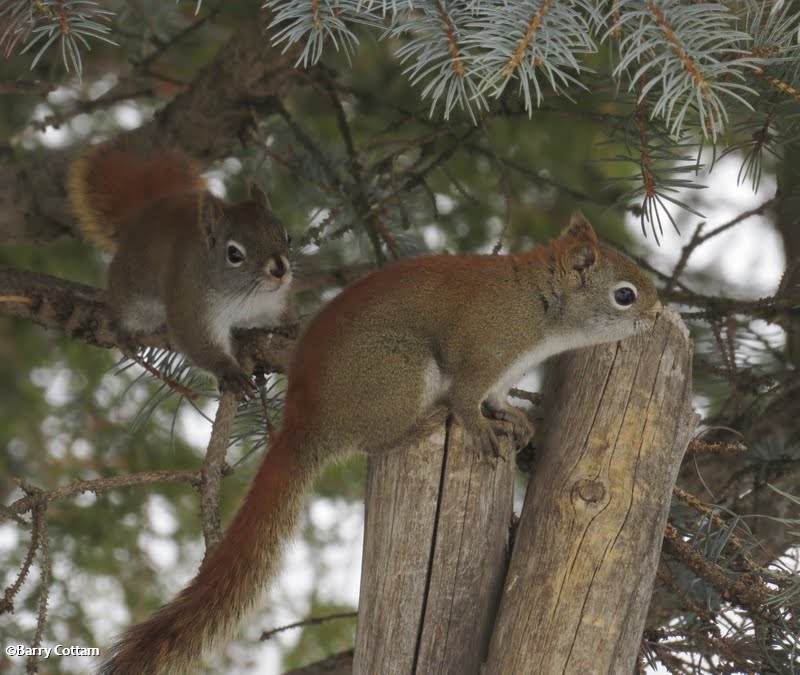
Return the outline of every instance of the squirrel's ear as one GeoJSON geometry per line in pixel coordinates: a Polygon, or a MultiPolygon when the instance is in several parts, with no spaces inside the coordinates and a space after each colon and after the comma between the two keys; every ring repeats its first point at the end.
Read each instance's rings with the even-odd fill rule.
{"type": "Polygon", "coordinates": [[[267,196],[257,185],[253,184],[250,188],[250,195],[253,200],[265,211],[271,211],[271,206],[269,200],[267,196]]]}
{"type": "Polygon", "coordinates": [[[597,245],[598,241],[594,230],[589,222],[580,211],[572,213],[569,225],[563,232],[557,243],[557,248],[563,269],[567,271],[576,271],[580,273],[589,269],[594,265],[597,259],[597,245]]]}
{"type": "Polygon", "coordinates": [[[562,238],[571,238],[586,241],[596,245],[598,240],[595,232],[591,224],[581,211],[574,211],[571,215],[569,224],[562,233],[562,238]]]}
{"type": "Polygon", "coordinates": [[[565,267],[579,272],[584,271],[592,267],[595,263],[597,259],[597,248],[593,243],[589,242],[579,241],[567,247],[564,254],[565,260],[565,267]]]}
{"type": "Polygon", "coordinates": [[[209,193],[204,193],[201,198],[199,216],[199,223],[205,235],[208,248],[213,248],[216,242],[218,228],[223,219],[224,213],[221,204],[218,199],[209,193]]]}
{"type": "Polygon", "coordinates": [[[565,229],[558,241],[563,269],[581,272],[587,270],[593,266],[597,259],[597,237],[591,224],[580,211],[575,211],[571,216],[569,225],[565,229]]]}

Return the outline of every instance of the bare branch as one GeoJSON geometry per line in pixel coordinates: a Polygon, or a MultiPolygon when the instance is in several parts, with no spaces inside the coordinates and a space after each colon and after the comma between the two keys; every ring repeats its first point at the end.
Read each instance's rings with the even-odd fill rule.
{"type": "Polygon", "coordinates": [[[0,82],[0,94],[4,95],[23,94],[29,94],[36,93],[44,96],[55,89],[57,85],[49,81],[17,79],[13,81],[0,82]]]}
{"type": "Polygon", "coordinates": [[[18,514],[26,512],[41,504],[45,504],[81,493],[90,492],[99,495],[113,489],[135,485],[167,482],[186,483],[193,485],[199,485],[201,478],[200,471],[177,470],[175,471],[151,471],[91,480],[79,480],[67,485],[47,491],[43,490],[20,498],[0,512],[0,523],[10,519],[11,514],[18,514]]]}
{"type": "Polygon", "coordinates": [[[201,471],[202,479],[200,493],[201,522],[207,552],[221,539],[221,522],[219,496],[221,478],[227,467],[225,457],[237,408],[237,400],[235,395],[227,391],[222,394],[214,421],[205,459],[201,471]]]}
{"type": "MultiPolygon", "coordinates": [[[[150,122],[125,135],[134,144],[145,148],[161,145],[176,146],[203,163],[227,155],[252,122],[250,103],[255,95],[262,99],[282,93],[297,82],[293,65],[295,56],[292,50],[282,54],[264,35],[264,22],[272,20],[269,12],[261,12],[258,19],[247,22],[221,47],[216,58],[197,75],[187,89],[181,93],[150,122]]],[[[9,243],[45,241],[75,233],[73,218],[67,201],[66,174],[76,149],[60,152],[51,151],[40,156],[32,156],[27,163],[0,165],[0,242],[9,243]]]]}
{"type": "Polygon", "coordinates": [[[703,234],[702,230],[703,224],[698,226],[691,239],[683,248],[679,259],[667,283],[666,290],[671,291],[674,287],[678,278],[683,272],[692,253],[702,244],[711,238],[739,224],[754,215],[762,215],[768,207],[772,206],[779,199],[777,194],[754,207],[739,214],[732,219],[703,234]]]}
{"type": "Polygon", "coordinates": [[[46,518],[46,504],[41,504],[35,511],[34,517],[39,519],[40,541],[39,549],[40,569],[40,586],[36,630],[31,645],[33,652],[28,658],[26,665],[26,672],[32,674],[38,673],[38,661],[39,657],[37,648],[41,646],[45,628],[47,623],[47,614],[50,590],[50,585],[52,578],[52,563],[49,548],[48,524],[46,518]]]}
{"type": "Polygon", "coordinates": [[[312,617],[293,623],[268,630],[263,632],[259,638],[260,641],[265,641],[270,639],[275,635],[281,632],[295,628],[321,624],[329,621],[343,619],[348,619],[357,617],[357,612],[352,611],[348,612],[340,612],[318,617],[312,617]]]}
{"type": "Polygon", "coordinates": [[[664,551],[677,560],[716,589],[725,599],[729,599],[746,608],[752,615],[761,617],[768,621],[773,620],[767,609],[771,594],[769,588],[754,574],[744,574],[732,580],[720,565],[706,558],[701,551],[684,539],[673,525],[667,524],[664,535],[664,551]]]}
{"type": "Polygon", "coordinates": [[[748,452],[747,446],[740,442],[707,442],[699,440],[692,440],[687,449],[687,453],[704,454],[730,455],[741,454],[748,452]]]}
{"type": "Polygon", "coordinates": [[[0,614],[13,611],[13,600],[27,577],[41,541],[41,513],[43,506],[37,505],[33,510],[33,516],[31,528],[31,540],[26,555],[16,579],[6,590],[0,603],[0,614]]]}
{"type": "MultiPolygon", "coordinates": [[[[46,328],[54,328],[91,345],[113,349],[124,342],[115,326],[105,299],[105,292],[97,288],[47,275],[0,265],[0,313],[30,320],[46,328]]],[[[293,339],[280,334],[259,329],[251,329],[236,333],[239,348],[238,359],[252,368],[259,366],[266,371],[285,372],[294,343],[293,339]]],[[[159,332],[136,337],[142,346],[171,349],[166,333],[159,332]]]]}

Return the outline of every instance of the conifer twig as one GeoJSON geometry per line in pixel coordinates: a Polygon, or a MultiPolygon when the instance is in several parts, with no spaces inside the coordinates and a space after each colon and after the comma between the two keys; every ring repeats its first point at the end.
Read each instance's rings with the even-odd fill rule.
{"type": "Polygon", "coordinates": [[[296,622],[268,630],[262,632],[259,638],[260,641],[267,641],[277,634],[291,629],[324,623],[333,620],[348,619],[357,617],[357,612],[351,611],[349,612],[342,612],[316,617],[312,617],[296,622]]]}
{"type": "Polygon", "coordinates": [[[227,468],[225,457],[229,444],[233,423],[238,405],[236,395],[228,391],[223,391],[219,401],[201,473],[200,500],[201,522],[207,553],[221,539],[220,492],[221,479],[227,468]]]}
{"type": "Polygon", "coordinates": [[[115,488],[137,485],[168,482],[198,484],[201,477],[199,471],[149,471],[92,480],[79,480],[69,484],[49,490],[41,490],[33,494],[28,494],[13,502],[0,512],[0,523],[10,519],[13,514],[26,513],[38,505],[69,497],[79,493],[90,492],[99,495],[115,488]]]}

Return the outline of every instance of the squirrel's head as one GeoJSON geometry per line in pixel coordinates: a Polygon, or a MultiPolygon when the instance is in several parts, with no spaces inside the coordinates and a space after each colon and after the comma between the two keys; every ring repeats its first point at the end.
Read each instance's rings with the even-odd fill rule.
{"type": "Polygon", "coordinates": [[[215,284],[224,288],[232,295],[271,292],[288,287],[292,274],[288,257],[291,240],[284,226],[271,211],[266,195],[259,188],[253,187],[250,200],[228,205],[207,193],[202,198],[200,209],[200,224],[205,233],[208,250],[213,262],[211,266],[215,284]]]}
{"type": "Polygon", "coordinates": [[[662,308],[654,284],[633,261],[615,250],[599,242],[590,222],[578,211],[572,217],[569,225],[558,239],[552,243],[556,281],[560,291],[560,323],[576,331],[576,341],[587,345],[620,340],[649,328],[662,308]]]}

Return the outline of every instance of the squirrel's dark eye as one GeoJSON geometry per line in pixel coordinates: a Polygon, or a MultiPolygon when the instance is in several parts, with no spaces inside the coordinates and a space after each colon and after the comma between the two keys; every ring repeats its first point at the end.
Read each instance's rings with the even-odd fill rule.
{"type": "Polygon", "coordinates": [[[637,300],[637,293],[635,287],[626,284],[618,287],[619,288],[614,289],[612,295],[614,303],[621,308],[628,308],[637,300]]]}
{"type": "Polygon", "coordinates": [[[239,266],[245,261],[245,252],[241,247],[229,241],[226,252],[228,263],[233,266],[239,266]]]}

